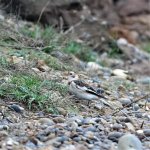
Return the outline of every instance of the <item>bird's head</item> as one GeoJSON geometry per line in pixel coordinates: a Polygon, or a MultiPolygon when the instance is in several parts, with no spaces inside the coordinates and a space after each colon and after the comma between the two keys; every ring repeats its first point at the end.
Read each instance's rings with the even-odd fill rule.
{"type": "Polygon", "coordinates": [[[70,73],[69,71],[68,82],[69,84],[71,81],[78,80],[79,79],[78,75],[71,71],[70,73]]]}

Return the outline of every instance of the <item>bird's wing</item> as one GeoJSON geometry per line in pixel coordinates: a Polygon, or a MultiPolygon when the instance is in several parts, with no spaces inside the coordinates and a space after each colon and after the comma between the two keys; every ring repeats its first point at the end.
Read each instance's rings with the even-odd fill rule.
{"type": "Polygon", "coordinates": [[[76,80],[74,81],[75,83],[77,88],[88,93],[90,93],[99,97],[107,99],[106,98],[106,97],[97,92],[95,89],[84,82],[80,80],[76,80]]]}
{"type": "MultiPolygon", "coordinates": [[[[80,80],[74,80],[76,81],[72,81],[76,84],[76,88],[80,90],[85,92],[90,93],[97,96],[102,98],[107,99],[106,97],[99,93],[93,88],[84,82],[80,80]]],[[[111,107],[109,108],[114,109],[111,104],[110,104],[104,100],[101,100],[105,105],[111,107]]]]}

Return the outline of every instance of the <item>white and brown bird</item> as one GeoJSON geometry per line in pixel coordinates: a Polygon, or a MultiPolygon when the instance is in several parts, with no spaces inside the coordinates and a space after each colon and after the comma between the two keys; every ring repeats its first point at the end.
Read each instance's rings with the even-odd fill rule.
{"type": "Polygon", "coordinates": [[[107,106],[108,106],[113,109],[113,107],[107,102],[103,99],[108,99],[104,96],[103,96],[99,90],[94,88],[86,83],[80,80],[79,79],[78,75],[73,72],[70,72],[69,76],[68,76],[69,92],[76,96],[77,98],[90,101],[93,100],[98,100],[107,106]]]}

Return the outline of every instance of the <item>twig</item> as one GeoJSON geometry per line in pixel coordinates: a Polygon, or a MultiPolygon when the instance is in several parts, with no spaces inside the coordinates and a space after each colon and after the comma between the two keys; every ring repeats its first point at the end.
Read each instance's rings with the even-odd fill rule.
{"type": "Polygon", "coordinates": [[[22,46],[18,45],[20,46],[16,45],[9,45],[5,44],[7,45],[3,44],[0,44],[0,46],[6,47],[17,48],[15,49],[21,48],[32,49],[37,47],[30,47],[22,46]]]}
{"type": "Polygon", "coordinates": [[[73,29],[81,25],[84,21],[84,19],[83,19],[77,23],[73,26],[71,26],[68,30],[63,33],[65,35],[72,31],[73,29]]]}
{"type": "Polygon", "coordinates": [[[149,94],[148,94],[144,96],[143,96],[132,102],[126,105],[122,108],[117,108],[119,109],[115,111],[112,115],[114,115],[119,112],[123,110],[122,109],[127,107],[133,104],[134,103],[135,103],[141,100],[142,99],[146,98],[146,96],[147,98],[149,94]]]}
{"type": "Polygon", "coordinates": [[[143,121],[140,127],[142,130],[144,123],[144,121],[143,121]]]}
{"type": "Polygon", "coordinates": [[[50,1],[48,1],[44,7],[42,9],[38,19],[37,23],[38,25],[44,12],[47,6],[49,5],[50,1]]]}

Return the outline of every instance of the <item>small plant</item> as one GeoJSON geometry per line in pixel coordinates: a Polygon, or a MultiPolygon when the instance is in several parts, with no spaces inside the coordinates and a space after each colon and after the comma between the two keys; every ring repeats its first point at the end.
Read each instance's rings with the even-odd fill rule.
{"type": "Polygon", "coordinates": [[[80,59],[84,61],[94,61],[96,56],[95,55],[90,48],[83,44],[80,44],[76,42],[62,34],[58,34],[52,27],[46,27],[45,29],[39,26],[33,26],[32,28],[28,28],[24,27],[21,31],[25,35],[35,39],[41,39],[43,42],[45,47],[41,50],[44,52],[50,54],[52,51],[57,50],[62,50],[67,53],[69,54],[73,54],[79,58],[80,59]],[[38,32],[38,37],[37,35],[38,32]]]}
{"type": "Polygon", "coordinates": [[[64,52],[73,54],[79,58],[80,59],[84,61],[94,61],[96,58],[95,53],[94,55],[94,51],[93,53],[91,49],[90,51],[90,48],[84,45],[82,45],[76,42],[72,41],[68,42],[68,43],[64,49],[64,52]]]}
{"type": "Polygon", "coordinates": [[[5,56],[0,56],[0,67],[5,68],[9,67],[9,64],[5,56]]]}
{"type": "Polygon", "coordinates": [[[108,52],[108,56],[111,57],[116,58],[120,57],[122,53],[120,49],[118,47],[115,41],[110,41],[109,44],[110,50],[108,52]]]}
{"type": "Polygon", "coordinates": [[[142,49],[149,53],[150,53],[150,43],[145,43],[141,46],[142,48],[142,49]]]}
{"type": "Polygon", "coordinates": [[[66,95],[68,90],[66,85],[61,84],[56,82],[57,81],[47,81],[45,80],[43,81],[36,76],[23,74],[17,74],[12,76],[11,75],[10,81],[5,83],[5,84],[0,85],[0,96],[3,97],[16,100],[22,102],[27,105],[29,109],[43,110],[48,111],[55,112],[55,114],[57,110],[56,109],[57,104],[55,101],[53,104],[53,102],[55,98],[54,94],[57,90],[60,94],[60,95],[64,96],[66,95]]]}
{"type": "Polygon", "coordinates": [[[46,89],[50,90],[59,91],[60,94],[64,96],[68,93],[68,87],[66,85],[58,83],[59,82],[53,81],[48,81],[43,84],[48,88],[46,89]]]}

